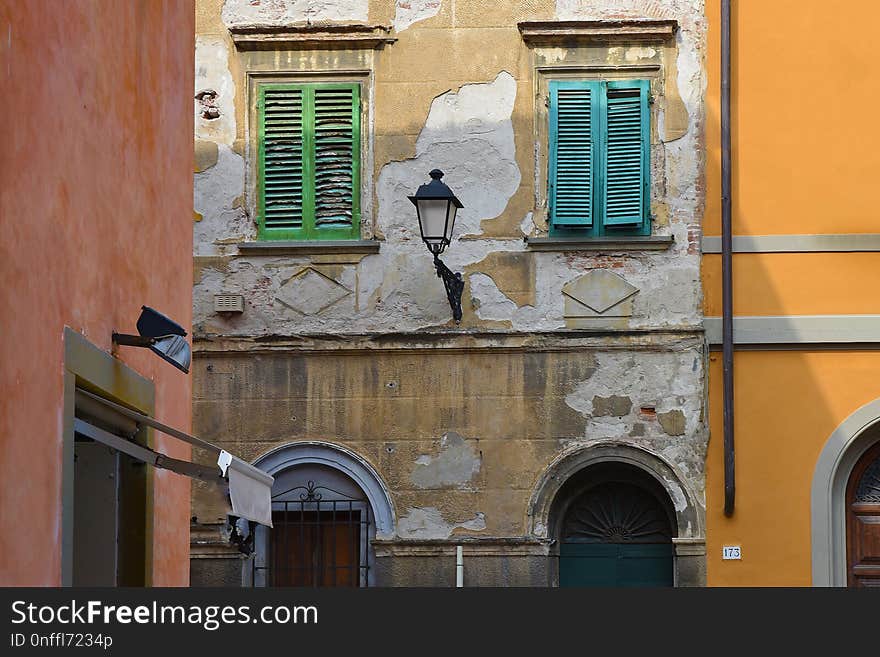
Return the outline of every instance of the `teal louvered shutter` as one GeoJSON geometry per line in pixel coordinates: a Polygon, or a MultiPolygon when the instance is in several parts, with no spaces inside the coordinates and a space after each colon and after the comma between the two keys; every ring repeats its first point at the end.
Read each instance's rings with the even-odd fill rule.
{"type": "Polygon", "coordinates": [[[550,81],[550,142],[549,165],[549,197],[551,226],[566,228],[590,227],[593,223],[594,207],[595,132],[597,125],[597,94],[600,83],[593,81],[559,81],[550,81]]]}
{"type": "Polygon", "coordinates": [[[261,237],[271,237],[275,234],[285,234],[302,229],[304,214],[304,143],[303,139],[304,99],[303,89],[287,86],[273,85],[262,87],[258,101],[261,193],[259,203],[261,237]]]}
{"type": "Polygon", "coordinates": [[[260,192],[259,196],[260,234],[261,239],[350,239],[359,237],[360,193],[360,101],[358,84],[296,84],[262,84],[258,102],[259,176],[260,192]]]}
{"type": "Polygon", "coordinates": [[[603,137],[605,141],[603,175],[604,182],[603,225],[608,226],[631,226],[643,224],[649,212],[649,173],[650,169],[649,152],[650,137],[649,118],[649,82],[644,80],[606,82],[606,126],[603,137]]]}
{"type": "Polygon", "coordinates": [[[355,84],[316,85],[314,89],[314,219],[315,237],[351,237],[358,227],[359,209],[360,113],[359,86],[355,84]]]}

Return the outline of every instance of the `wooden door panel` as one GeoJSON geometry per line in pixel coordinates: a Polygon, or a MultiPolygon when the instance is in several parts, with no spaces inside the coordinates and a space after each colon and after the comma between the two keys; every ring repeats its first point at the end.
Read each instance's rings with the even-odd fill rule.
{"type": "Polygon", "coordinates": [[[861,565],[875,565],[880,568],[880,508],[878,508],[875,515],[863,515],[859,513],[853,513],[853,530],[855,563],[861,565]]]}

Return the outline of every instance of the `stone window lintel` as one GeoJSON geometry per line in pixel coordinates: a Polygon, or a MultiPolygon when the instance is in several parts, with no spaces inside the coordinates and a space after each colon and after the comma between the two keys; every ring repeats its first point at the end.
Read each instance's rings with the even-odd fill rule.
{"type": "Polygon", "coordinates": [[[518,27],[524,41],[527,45],[569,45],[573,42],[582,42],[618,40],[650,42],[673,40],[679,24],[673,19],[616,19],[573,21],[534,21],[518,22],[518,27]]]}
{"type": "Polygon", "coordinates": [[[229,30],[236,47],[241,50],[278,49],[292,50],[341,48],[348,49],[378,49],[397,40],[391,33],[392,27],[384,25],[372,25],[341,23],[315,23],[294,25],[252,24],[231,26],[229,30]]]}

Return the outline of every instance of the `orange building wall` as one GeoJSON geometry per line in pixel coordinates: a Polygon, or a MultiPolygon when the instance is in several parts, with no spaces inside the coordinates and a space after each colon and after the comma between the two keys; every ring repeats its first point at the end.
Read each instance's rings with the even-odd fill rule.
{"type": "MultiPolygon", "coordinates": [[[[60,585],[63,328],[67,324],[102,349],[110,350],[112,329],[132,332],[142,304],[152,306],[189,328],[191,321],[192,186],[194,6],[192,0],[126,0],[122,2],[31,0],[0,0],[3,147],[0,151],[0,272],[0,513],[0,585],[60,585]]],[[[168,472],[156,473],[153,584],[188,585],[189,479],[168,472]]],[[[188,429],[191,422],[191,379],[145,350],[123,348],[117,356],[156,385],[156,416],[173,426],[188,429]]],[[[188,450],[158,436],[160,450],[187,458],[188,450]]]]}
{"type": "Polygon", "coordinates": [[[880,370],[880,351],[772,352],[737,352],[735,363],[736,434],[736,510],[730,519],[723,515],[722,388],[721,353],[711,354],[709,371],[711,435],[707,460],[707,554],[708,584],[716,586],[807,586],[811,585],[810,514],[810,494],[814,469],[820,452],[833,431],[855,410],[878,397],[877,374],[880,370]],[[723,545],[741,545],[742,561],[723,561],[721,557],[723,545]]]}
{"type": "MultiPolygon", "coordinates": [[[[880,312],[878,300],[878,285],[880,281],[880,253],[743,253],[734,255],[734,315],[739,316],[853,314],[874,314],[880,312]]],[[[704,309],[705,315],[718,317],[722,314],[721,279],[721,255],[706,254],[703,259],[704,309]]]]}
{"type": "MultiPolygon", "coordinates": [[[[873,66],[875,43],[874,27],[880,16],[880,5],[873,0],[854,0],[846,4],[846,12],[834,3],[798,0],[775,0],[768,2],[733,0],[732,36],[734,65],[732,72],[734,166],[733,170],[734,234],[742,235],[821,233],[871,233],[877,231],[876,172],[880,167],[880,135],[875,128],[880,92],[873,66]]],[[[707,212],[704,225],[705,235],[720,235],[720,0],[705,0],[709,29],[707,109],[707,212]]]]}
{"type": "MultiPolygon", "coordinates": [[[[879,225],[873,180],[880,165],[880,135],[872,127],[880,90],[871,80],[874,43],[869,30],[880,18],[880,5],[870,0],[856,0],[843,13],[837,5],[799,0],[733,1],[733,235],[876,233],[879,225]]],[[[736,510],[732,519],[723,515],[722,390],[721,354],[712,353],[709,372],[709,415],[711,434],[707,467],[707,561],[709,585],[809,585],[811,581],[810,524],[810,489],[817,456],[834,429],[859,407],[880,396],[878,351],[736,351],[736,510]],[[742,545],[742,561],[721,561],[722,545],[742,545]]],[[[880,253],[811,253],[807,254],[734,254],[734,315],[770,315],[879,314],[880,253]]],[[[720,235],[720,0],[706,0],[709,29],[705,235],[720,235]]],[[[721,316],[721,256],[705,255],[703,269],[706,316],[721,316]]]]}

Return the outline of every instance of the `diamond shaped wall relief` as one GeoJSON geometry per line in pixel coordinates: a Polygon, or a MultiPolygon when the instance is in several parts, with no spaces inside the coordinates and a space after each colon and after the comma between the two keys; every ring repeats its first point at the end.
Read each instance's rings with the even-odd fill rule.
{"type": "Polygon", "coordinates": [[[274,297],[286,306],[305,315],[316,315],[348,296],[352,291],[331,278],[308,266],[284,282],[274,297]]]}
{"type": "MultiPolygon", "coordinates": [[[[602,269],[595,269],[563,286],[562,292],[566,298],[566,315],[604,315],[611,309],[634,296],[639,290],[616,273],[602,269]]],[[[610,313],[619,316],[629,316],[633,311],[629,308],[620,312],[610,313]]]]}

